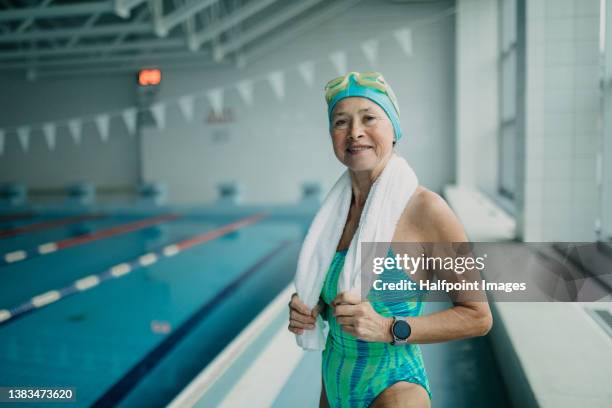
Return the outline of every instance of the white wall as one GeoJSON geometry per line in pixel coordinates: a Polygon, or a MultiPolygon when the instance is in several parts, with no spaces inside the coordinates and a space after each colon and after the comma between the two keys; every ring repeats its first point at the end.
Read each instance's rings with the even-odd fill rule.
{"type": "Polygon", "coordinates": [[[571,241],[590,241],[595,239],[595,221],[598,216],[598,194],[596,180],[596,161],[600,140],[597,123],[599,119],[598,62],[599,0],[529,0],[527,6],[526,160],[523,240],[530,241],[566,240],[571,241]]]}
{"type": "MultiPolygon", "coordinates": [[[[135,140],[129,137],[121,119],[111,121],[109,142],[103,144],[92,123],[86,124],[83,129],[82,143],[77,147],[65,126],[58,128],[56,148],[50,153],[41,130],[33,131],[30,138],[30,147],[27,153],[23,151],[14,132],[8,133],[5,138],[4,154],[0,156],[0,182],[18,181],[34,188],[60,188],[77,181],[88,180],[105,187],[121,187],[135,184],[138,176],[138,150],[135,140]]],[[[59,120],[131,106],[135,101],[136,84],[134,75],[122,75],[85,77],[28,81],[21,75],[2,72],[0,76],[0,128],[43,123],[50,120],[59,120]]]]}
{"type": "Polygon", "coordinates": [[[496,192],[498,173],[497,160],[499,116],[498,85],[499,77],[498,68],[499,46],[499,35],[497,1],[485,0],[457,0],[456,50],[457,48],[456,71],[457,140],[456,163],[457,184],[468,187],[477,187],[489,193],[496,192]]]}
{"type": "Polygon", "coordinates": [[[202,72],[165,72],[161,99],[212,87],[231,85],[241,79],[265,76],[270,70],[282,69],[286,74],[286,98],[279,102],[265,81],[256,82],[254,107],[245,106],[235,89],[226,93],[225,105],[235,110],[237,122],[229,127],[230,137],[226,143],[216,143],[213,138],[214,129],[203,122],[210,108],[205,100],[197,105],[195,122],[186,125],[177,107],[168,111],[167,130],[146,129],[143,139],[143,173],[146,180],[165,180],[170,186],[170,198],[176,202],[199,202],[214,199],[218,182],[238,180],[244,185],[244,202],[288,202],[300,199],[300,183],[307,181],[320,181],[326,191],[343,170],[332,153],[327,127],[326,109],[322,89],[326,81],[338,75],[327,58],[328,53],[338,50],[348,50],[348,70],[380,70],[392,85],[399,99],[404,136],[396,149],[410,161],[423,185],[440,192],[442,186],[454,180],[454,20],[452,16],[413,28],[413,57],[408,57],[403,54],[392,35],[393,30],[439,14],[453,6],[453,2],[439,2],[416,4],[395,4],[385,1],[364,0],[355,7],[244,69],[223,70],[202,72]],[[380,38],[380,63],[375,68],[368,64],[359,47],[361,42],[372,38],[380,38]],[[311,88],[305,84],[295,66],[304,60],[316,60],[315,85],[311,88]]]}

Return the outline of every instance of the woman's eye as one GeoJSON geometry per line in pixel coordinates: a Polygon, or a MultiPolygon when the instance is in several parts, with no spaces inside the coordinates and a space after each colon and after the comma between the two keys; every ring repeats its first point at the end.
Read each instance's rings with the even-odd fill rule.
{"type": "Polygon", "coordinates": [[[366,116],[365,119],[366,122],[370,122],[374,120],[375,119],[377,118],[373,116],[366,116]]]}
{"type": "Polygon", "coordinates": [[[337,127],[342,126],[346,124],[346,121],[344,120],[339,120],[335,122],[335,126],[337,127]]]}

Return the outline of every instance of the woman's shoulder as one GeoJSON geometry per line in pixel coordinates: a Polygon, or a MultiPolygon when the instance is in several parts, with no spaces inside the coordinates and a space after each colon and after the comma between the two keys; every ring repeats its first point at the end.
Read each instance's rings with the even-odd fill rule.
{"type": "Polygon", "coordinates": [[[419,240],[423,242],[458,241],[462,241],[465,236],[463,227],[446,201],[437,193],[419,185],[408,202],[398,225],[401,231],[398,231],[403,238],[413,238],[418,236],[419,240]]]}

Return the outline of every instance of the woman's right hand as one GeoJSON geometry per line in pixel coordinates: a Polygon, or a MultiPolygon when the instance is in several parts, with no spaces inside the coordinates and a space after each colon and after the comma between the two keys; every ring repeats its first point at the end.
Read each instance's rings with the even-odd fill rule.
{"type": "Polygon", "coordinates": [[[320,308],[319,305],[315,306],[312,311],[301,301],[296,293],[293,293],[291,299],[288,305],[290,310],[288,330],[296,334],[303,334],[304,329],[311,330],[315,327],[316,318],[319,313],[320,308]]]}

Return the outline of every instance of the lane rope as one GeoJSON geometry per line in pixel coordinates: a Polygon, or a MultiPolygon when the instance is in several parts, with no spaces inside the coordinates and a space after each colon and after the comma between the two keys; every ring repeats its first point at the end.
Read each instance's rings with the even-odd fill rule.
{"type": "Polygon", "coordinates": [[[0,231],[0,239],[11,237],[22,234],[50,229],[79,222],[103,218],[107,216],[100,214],[91,214],[89,215],[83,215],[61,218],[61,219],[45,221],[24,226],[0,231]]]}
{"type": "Polygon", "coordinates": [[[259,213],[239,220],[222,227],[163,247],[157,250],[143,254],[129,261],[115,265],[99,273],[86,276],[75,281],[71,284],[60,289],[51,290],[36,296],[12,308],[0,309],[0,326],[33,310],[39,309],[76,293],[81,293],[97,286],[103,282],[108,280],[122,277],[140,268],[152,265],[162,259],[171,257],[195,246],[212,240],[259,221],[268,215],[264,213],[259,213]]]}
{"type": "Polygon", "coordinates": [[[12,251],[4,254],[0,260],[0,266],[11,264],[35,257],[49,254],[57,251],[103,239],[144,229],[162,223],[175,220],[183,216],[176,214],[164,214],[159,216],[151,217],[105,229],[53,242],[44,243],[32,248],[12,251]]]}

